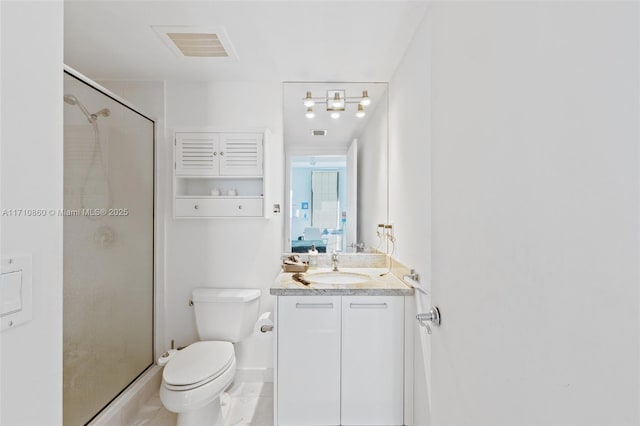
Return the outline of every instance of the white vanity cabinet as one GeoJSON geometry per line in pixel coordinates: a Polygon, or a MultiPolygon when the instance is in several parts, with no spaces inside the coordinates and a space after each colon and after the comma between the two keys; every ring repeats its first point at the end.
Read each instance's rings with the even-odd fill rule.
{"type": "Polygon", "coordinates": [[[342,323],[341,414],[341,425],[403,425],[404,418],[404,297],[390,296],[342,296],[342,323]]]}
{"type": "Polygon", "coordinates": [[[294,426],[311,425],[340,425],[340,392],[341,296],[296,296],[294,297],[279,297],[277,317],[278,337],[277,373],[278,389],[278,424],[294,426]]]}
{"type": "Polygon", "coordinates": [[[404,308],[405,298],[397,296],[279,296],[277,304],[276,377],[276,413],[277,425],[404,425],[404,383],[405,373],[404,308]]]}
{"type": "Polygon", "coordinates": [[[264,145],[268,134],[266,131],[219,131],[191,129],[187,131],[176,131],[174,137],[174,217],[179,218],[192,218],[265,217],[264,145]]]}

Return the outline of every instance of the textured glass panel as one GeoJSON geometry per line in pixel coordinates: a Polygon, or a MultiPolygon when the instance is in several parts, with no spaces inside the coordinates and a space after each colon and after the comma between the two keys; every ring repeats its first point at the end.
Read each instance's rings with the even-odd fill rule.
{"type": "Polygon", "coordinates": [[[64,269],[64,423],[68,425],[84,424],[92,418],[153,362],[153,157],[153,122],[82,82],[65,73],[64,86],[64,269]]]}

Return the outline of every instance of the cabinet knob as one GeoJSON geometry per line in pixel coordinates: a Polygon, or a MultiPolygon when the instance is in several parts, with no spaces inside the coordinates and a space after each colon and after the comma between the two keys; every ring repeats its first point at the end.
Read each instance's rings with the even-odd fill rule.
{"type": "Polygon", "coordinates": [[[217,152],[213,152],[213,155],[216,156],[219,154],[217,152]]]}
{"type": "Polygon", "coordinates": [[[199,207],[200,206],[196,204],[195,206],[194,204],[194,209],[196,209],[196,211],[199,207]]]}
{"type": "Polygon", "coordinates": [[[242,210],[240,209],[242,209],[242,205],[238,205],[238,209],[242,210]]]}
{"type": "Polygon", "coordinates": [[[223,156],[224,154],[225,153],[221,151],[220,154],[220,156],[223,156]]]}

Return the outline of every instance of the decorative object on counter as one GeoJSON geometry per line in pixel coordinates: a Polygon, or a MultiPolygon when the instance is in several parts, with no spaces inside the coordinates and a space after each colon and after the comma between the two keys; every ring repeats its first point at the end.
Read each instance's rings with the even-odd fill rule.
{"type": "Polygon", "coordinates": [[[311,284],[310,281],[306,280],[303,275],[302,273],[296,273],[292,275],[292,279],[306,286],[310,285],[311,284]]]}
{"type": "Polygon", "coordinates": [[[311,245],[311,247],[308,253],[309,253],[309,267],[313,268],[317,267],[318,261],[317,263],[317,258],[318,252],[316,249],[315,245],[311,245]]]}
{"type": "Polygon", "coordinates": [[[293,255],[283,260],[282,264],[282,268],[284,272],[306,272],[309,267],[309,262],[303,260],[297,255],[293,255]]]}
{"type": "Polygon", "coordinates": [[[384,229],[385,225],[383,224],[378,224],[376,234],[379,240],[378,241],[378,245],[375,250],[377,251],[375,252],[380,252],[382,245],[384,233],[384,229]]]}
{"type": "Polygon", "coordinates": [[[384,224],[384,233],[389,243],[391,243],[391,252],[388,256],[389,260],[389,267],[387,272],[380,274],[381,277],[387,274],[391,273],[392,267],[393,256],[395,251],[395,244],[396,240],[393,231],[393,225],[389,224],[384,224]]]}
{"type": "Polygon", "coordinates": [[[212,189],[211,191],[211,195],[214,196],[218,196],[220,195],[220,191],[219,188],[215,187],[217,188],[212,189]]]}

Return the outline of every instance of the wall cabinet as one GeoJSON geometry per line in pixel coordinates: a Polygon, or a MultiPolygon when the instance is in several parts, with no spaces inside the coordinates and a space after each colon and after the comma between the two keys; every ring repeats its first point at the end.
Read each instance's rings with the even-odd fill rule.
{"type": "Polygon", "coordinates": [[[174,217],[179,218],[252,217],[265,217],[264,145],[267,133],[263,131],[249,132],[195,131],[176,131],[174,139],[174,217]]]}
{"type": "Polygon", "coordinates": [[[279,296],[277,312],[277,425],[402,425],[404,421],[404,296],[279,296]]]}

